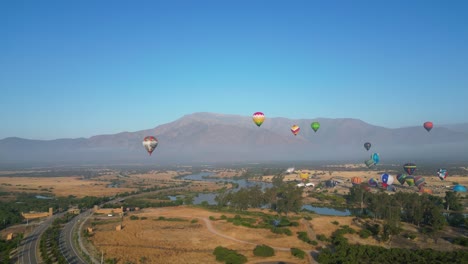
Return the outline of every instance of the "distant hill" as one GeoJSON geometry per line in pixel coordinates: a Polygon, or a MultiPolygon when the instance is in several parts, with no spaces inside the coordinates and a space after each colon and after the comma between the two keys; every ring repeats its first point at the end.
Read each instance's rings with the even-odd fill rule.
{"type": "Polygon", "coordinates": [[[409,127],[393,129],[372,125],[357,119],[345,118],[331,119],[327,118],[309,119],[267,118],[261,127],[257,127],[249,116],[230,115],[211,113],[193,113],[174,121],[144,131],[126,132],[110,135],[99,135],[88,138],[48,140],[33,140],[18,138],[7,138],[0,140],[0,164],[32,163],[37,164],[125,164],[134,163],[149,164],[204,163],[222,162],[227,163],[289,160],[306,161],[362,161],[368,158],[372,152],[377,152],[381,155],[382,163],[397,161],[437,160],[442,162],[453,161],[466,161],[468,157],[468,124],[436,126],[429,133],[420,125],[409,127]],[[160,143],[150,158],[143,148],[141,142],[146,135],[155,135],[160,143]],[[296,137],[289,131],[292,124],[300,125],[301,130],[296,137]],[[309,125],[314,121],[318,121],[322,125],[316,134],[309,125]],[[362,145],[366,142],[372,142],[371,151],[366,151],[362,145]]]}

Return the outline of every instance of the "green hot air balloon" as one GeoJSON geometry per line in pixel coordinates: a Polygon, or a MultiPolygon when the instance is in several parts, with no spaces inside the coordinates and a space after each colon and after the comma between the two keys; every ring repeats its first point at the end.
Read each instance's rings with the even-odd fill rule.
{"type": "Polygon", "coordinates": [[[313,132],[317,132],[317,131],[320,127],[320,123],[318,122],[314,122],[311,124],[311,128],[315,131],[313,132]]]}

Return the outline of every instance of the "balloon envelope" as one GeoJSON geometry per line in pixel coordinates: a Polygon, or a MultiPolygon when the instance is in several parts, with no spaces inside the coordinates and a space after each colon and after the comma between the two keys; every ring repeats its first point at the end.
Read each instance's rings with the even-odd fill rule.
{"type": "Polygon", "coordinates": [[[360,185],[362,183],[362,179],[359,177],[353,177],[351,180],[352,184],[355,185],[360,185]]]}
{"type": "Polygon", "coordinates": [[[376,165],[379,163],[380,159],[380,157],[378,153],[373,153],[371,156],[371,157],[376,165]]]}
{"type": "Polygon", "coordinates": [[[400,183],[402,186],[406,181],[407,174],[402,173],[404,174],[399,174],[397,175],[397,179],[400,183]]]}
{"type": "Polygon", "coordinates": [[[253,115],[253,120],[255,124],[259,127],[261,126],[265,119],[265,115],[261,112],[255,112],[253,115]]]}
{"type": "Polygon", "coordinates": [[[296,125],[292,125],[294,126],[291,126],[291,131],[295,136],[299,133],[300,129],[300,127],[296,125]]]}
{"type": "Polygon", "coordinates": [[[373,159],[372,159],[365,161],[366,166],[369,168],[370,168],[375,165],[375,163],[373,159]]]}
{"type": "Polygon", "coordinates": [[[157,147],[158,143],[157,139],[155,137],[151,136],[146,136],[148,137],[145,137],[142,143],[144,147],[150,155],[151,155],[155,148],[157,147]]]}
{"type": "Polygon", "coordinates": [[[317,132],[317,131],[320,127],[320,123],[318,122],[314,122],[311,124],[311,128],[315,131],[313,132],[317,132]]]}
{"type": "Polygon", "coordinates": [[[442,168],[440,169],[439,169],[437,173],[440,180],[444,180],[448,175],[448,173],[446,169],[442,168]]]}
{"type": "Polygon", "coordinates": [[[423,125],[425,129],[429,132],[433,127],[433,123],[428,121],[429,122],[425,122],[423,125]]]}
{"type": "Polygon", "coordinates": [[[408,175],[407,175],[405,179],[405,181],[409,186],[413,186],[415,185],[415,181],[414,176],[408,175]]]}
{"type": "Polygon", "coordinates": [[[382,186],[386,188],[388,185],[392,185],[394,181],[394,177],[392,175],[385,173],[381,175],[382,186]]]}
{"type": "Polygon", "coordinates": [[[405,165],[403,166],[406,173],[410,175],[412,175],[416,169],[416,165],[413,163],[405,163],[407,164],[403,164],[405,165]]]}
{"type": "Polygon", "coordinates": [[[425,184],[425,180],[424,178],[420,176],[416,176],[415,178],[414,176],[414,183],[420,190],[425,184]]]}
{"type": "Polygon", "coordinates": [[[371,147],[371,143],[367,142],[364,144],[364,148],[368,151],[371,147]]]}
{"type": "Polygon", "coordinates": [[[379,184],[378,183],[377,179],[373,178],[370,178],[368,182],[369,186],[375,187],[379,184]]]}
{"type": "Polygon", "coordinates": [[[459,185],[457,185],[453,187],[453,191],[458,192],[467,192],[467,190],[465,186],[459,185]]]}

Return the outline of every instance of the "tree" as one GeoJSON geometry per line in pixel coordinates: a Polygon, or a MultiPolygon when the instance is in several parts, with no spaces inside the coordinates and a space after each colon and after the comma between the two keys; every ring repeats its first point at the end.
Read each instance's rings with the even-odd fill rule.
{"type": "Polygon", "coordinates": [[[281,213],[285,213],[287,217],[287,215],[290,211],[297,212],[301,209],[302,205],[302,191],[295,186],[293,185],[287,184],[281,188],[277,194],[277,212],[281,214],[281,213]]]}
{"type": "Polygon", "coordinates": [[[282,186],[284,184],[283,179],[284,181],[284,175],[276,175],[272,177],[272,184],[273,186],[278,188],[282,186]]]}
{"type": "Polygon", "coordinates": [[[459,200],[457,193],[451,191],[447,191],[446,193],[444,207],[448,210],[458,211],[463,209],[463,207],[459,200]]]}

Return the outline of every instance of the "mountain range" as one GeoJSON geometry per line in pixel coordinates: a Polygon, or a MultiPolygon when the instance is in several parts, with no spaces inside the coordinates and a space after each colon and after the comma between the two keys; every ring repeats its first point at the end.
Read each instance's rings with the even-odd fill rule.
{"type": "Polygon", "coordinates": [[[0,165],[13,164],[171,164],[198,163],[230,163],[280,161],[365,161],[374,151],[380,154],[382,163],[409,161],[415,162],[423,160],[438,162],[459,162],[468,160],[468,123],[460,124],[437,125],[428,133],[421,124],[410,127],[392,129],[373,125],[358,119],[346,118],[289,119],[280,117],[267,118],[259,128],[254,124],[250,116],[231,115],[201,112],[186,115],[174,121],[151,129],[107,135],[99,135],[88,138],[45,140],[35,140],[12,137],[0,140],[0,165]],[[150,157],[142,147],[142,138],[152,134],[158,139],[159,145],[150,157]],[[302,129],[296,137],[291,133],[290,128],[294,123],[302,129]],[[321,128],[315,133],[309,125],[315,121],[320,122],[321,128]],[[363,146],[366,141],[373,145],[368,152],[363,146]]]}

